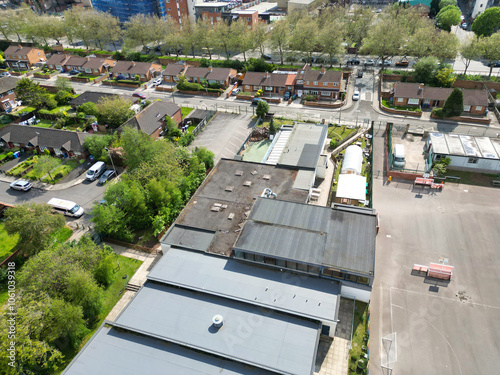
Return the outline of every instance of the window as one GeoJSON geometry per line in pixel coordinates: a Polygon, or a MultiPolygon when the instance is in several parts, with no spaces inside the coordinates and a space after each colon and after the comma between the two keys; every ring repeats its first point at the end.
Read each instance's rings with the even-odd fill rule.
{"type": "Polygon", "coordinates": [[[404,98],[397,98],[397,102],[401,102],[400,103],[404,101],[404,98]]]}
{"type": "Polygon", "coordinates": [[[365,277],[358,276],[358,278],[357,282],[361,284],[368,285],[369,285],[369,279],[365,277]]]}
{"type": "Polygon", "coordinates": [[[308,81],[306,81],[306,84],[309,85],[311,83],[308,81]]]}
{"type": "Polygon", "coordinates": [[[256,85],[254,86],[254,90],[261,90],[262,88],[262,86],[256,85]]]}
{"type": "Polygon", "coordinates": [[[332,94],[328,91],[321,91],[321,96],[329,96],[332,94]]]}
{"type": "Polygon", "coordinates": [[[478,158],[469,158],[468,161],[468,163],[473,164],[477,164],[478,160],[478,158]]]}
{"type": "Polygon", "coordinates": [[[321,271],[324,276],[341,279],[344,279],[345,276],[346,275],[338,270],[337,270],[329,268],[325,268],[321,271]]]}
{"type": "Polygon", "coordinates": [[[292,269],[297,269],[297,263],[288,261],[286,261],[286,267],[292,269]]]}
{"type": "Polygon", "coordinates": [[[92,73],[92,69],[87,69],[89,68],[85,69],[85,72],[88,73],[92,73]]]}
{"type": "Polygon", "coordinates": [[[412,99],[408,99],[408,104],[411,105],[418,105],[419,103],[419,99],[418,99],[410,98],[412,99]]]}
{"type": "Polygon", "coordinates": [[[298,267],[297,269],[301,271],[306,272],[308,271],[307,265],[306,264],[298,263],[298,267]]]}
{"type": "Polygon", "coordinates": [[[308,268],[308,272],[315,275],[319,275],[319,267],[315,266],[313,266],[309,265],[308,268]]]}
{"type": "Polygon", "coordinates": [[[323,86],[328,86],[328,82],[323,82],[323,86]]]}
{"type": "Polygon", "coordinates": [[[286,267],[286,261],[278,259],[276,261],[276,265],[280,267],[286,267]]]}
{"type": "Polygon", "coordinates": [[[464,112],[469,112],[471,108],[471,106],[469,105],[464,105],[464,112]]]}
{"type": "Polygon", "coordinates": [[[317,83],[319,82],[315,81],[314,80],[313,85],[317,86],[319,84],[317,83]]]}
{"type": "Polygon", "coordinates": [[[303,84],[303,80],[297,80],[297,84],[303,84]]]}
{"type": "Polygon", "coordinates": [[[276,259],[274,258],[269,257],[265,257],[264,259],[264,263],[269,264],[276,265],[276,259]]]}
{"type": "Polygon", "coordinates": [[[358,281],[357,280],[357,276],[349,274],[347,274],[346,279],[346,280],[354,282],[358,281]]]}
{"type": "Polygon", "coordinates": [[[14,93],[14,90],[9,90],[7,93],[7,95],[10,95],[14,93]]]}
{"type": "Polygon", "coordinates": [[[249,85],[245,85],[245,89],[247,90],[251,90],[251,86],[249,85]]]}
{"type": "Polygon", "coordinates": [[[252,20],[250,19],[252,18],[248,17],[245,19],[249,22],[252,20]]]}
{"type": "Polygon", "coordinates": [[[310,94],[314,95],[318,95],[318,91],[311,90],[310,93],[310,94]]]}
{"type": "Polygon", "coordinates": [[[484,107],[480,106],[476,106],[475,109],[477,111],[482,111],[482,108],[484,107]]]}
{"type": "Polygon", "coordinates": [[[265,91],[272,91],[272,87],[268,86],[266,86],[265,89],[265,91]]]}
{"type": "Polygon", "coordinates": [[[171,8],[167,8],[167,11],[171,11],[171,8]]]}

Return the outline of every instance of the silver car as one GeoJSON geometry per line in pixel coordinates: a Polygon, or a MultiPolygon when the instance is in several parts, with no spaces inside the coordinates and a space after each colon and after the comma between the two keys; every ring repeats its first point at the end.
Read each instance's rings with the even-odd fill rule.
{"type": "Polygon", "coordinates": [[[25,180],[19,180],[12,182],[10,185],[11,188],[15,190],[25,191],[29,191],[32,187],[32,184],[29,182],[25,180]]]}

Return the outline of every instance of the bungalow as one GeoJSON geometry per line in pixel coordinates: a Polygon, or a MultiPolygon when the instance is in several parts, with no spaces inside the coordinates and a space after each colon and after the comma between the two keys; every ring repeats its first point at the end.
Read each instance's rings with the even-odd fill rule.
{"type": "MultiPolygon", "coordinates": [[[[425,87],[424,84],[412,83],[403,83],[397,82],[394,87],[393,100],[393,104],[397,106],[421,106],[424,108],[443,107],[447,99],[453,90],[452,88],[425,87]]],[[[468,114],[484,116],[488,105],[488,98],[486,90],[470,89],[462,89],[464,100],[464,113],[468,114]]]]}
{"type": "Polygon", "coordinates": [[[146,82],[150,80],[155,77],[161,73],[161,65],[159,64],[143,62],[125,61],[117,61],[111,72],[115,77],[120,75],[123,76],[127,79],[134,79],[136,75],[140,75],[140,81],[146,82]]]}
{"type": "MultiPolygon", "coordinates": [[[[292,81],[288,72],[263,73],[259,72],[247,72],[243,80],[242,84],[244,92],[256,92],[259,90],[263,90],[265,95],[266,94],[272,95],[277,94],[282,97],[286,91],[293,91],[293,85],[286,85],[292,81]]],[[[293,79],[296,75],[292,75],[293,79]]]]}
{"type": "Polygon", "coordinates": [[[11,77],[4,77],[0,79],[0,111],[10,112],[10,111],[17,106],[16,97],[14,90],[16,86],[17,82],[17,78],[11,77]]]}
{"type": "Polygon", "coordinates": [[[69,58],[63,63],[63,67],[66,71],[77,70],[83,73],[97,75],[103,74],[108,71],[110,67],[114,66],[116,64],[116,60],[101,58],[93,56],[82,57],[76,56],[69,56],[69,58]]]}
{"type": "Polygon", "coordinates": [[[184,75],[188,67],[189,66],[185,63],[171,63],[166,66],[162,73],[163,77],[163,82],[167,83],[176,84],[180,75],[184,75]]]}
{"type": "Polygon", "coordinates": [[[235,69],[227,68],[215,68],[209,67],[209,72],[206,77],[209,84],[218,83],[225,88],[229,87],[230,84],[234,82],[237,72],[235,69]]]}
{"type": "Polygon", "coordinates": [[[46,58],[44,50],[36,48],[30,47],[24,47],[20,45],[11,45],[5,50],[4,55],[5,62],[8,67],[12,69],[27,70],[34,66],[36,64],[46,61],[46,58]]]}
{"type": "Polygon", "coordinates": [[[155,101],[135,116],[126,122],[118,128],[119,132],[123,131],[125,127],[132,127],[145,133],[154,139],[158,138],[165,127],[165,121],[167,116],[173,119],[177,125],[182,121],[182,117],[181,108],[177,105],[171,102],[161,101],[155,101]]]}
{"type": "Polygon", "coordinates": [[[302,94],[309,95],[316,95],[323,99],[330,99],[334,100],[341,99],[342,85],[342,79],[343,73],[340,71],[327,70],[323,68],[320,70],[312,70],[308,64],[299,72],[296,83],[298,96],[302,96],[302,94]]]}
{"type": "Polygon", "coordinates": [[[0,146],[9,148],[20,147],[26,150],[37,150],[43,153],[46,149],[56,156],[70,157],[75,156],[83,156],[84,152],[83,143],[85,138],[92,134],[86,133],[54,129],[48,128],[36,127],[21,125],[9,125],[0,130],[0,146]]]}
{"type": "Polygon", "coordinates": [[[193,82],[200,83],[205,80],[209,72],[209,68],[199,67],[193,67],[189,66],[185,72],[184,75],[186,77],[189,82],[193,82]]]}
{"type": "Polygon", "coordinates": [[[54,70],[63,71],[67,62],[71,57],[76,58],[80,58],[77,56],[68,55],[62,54],[53,54],[47,61],[46,65],[50,70],[54,70]]]}
{"type": "MultiPolygon", "coordinates": [[[[92,102],[98,104],[101,99],[107,97],[112,97],[117,95],[113,93],[93,92],[87,91],[72,99],[69,103],[73,109],[77,110],[76,109],[83,104],[88,102],[92,102]]],[[[123,95],[118,95],[127,100],[131,101],[132,103],[136,103],[140,98],[123,95]]]]}

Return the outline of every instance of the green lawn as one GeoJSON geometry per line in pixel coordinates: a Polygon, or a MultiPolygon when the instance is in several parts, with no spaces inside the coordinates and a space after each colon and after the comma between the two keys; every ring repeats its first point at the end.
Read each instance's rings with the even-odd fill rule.
{"type": "Polygon", "coordinates": [[[52,128],[55,123],[54,121],[49,120],[41,119],[38,123],[33,125],[34,126],[46,128],[52,128]]]}
{"type": "MultiPolygon", "coordinates": [[[[493,174],[486,174],[476,173],[464,171],[459,171],[448,169],[446,175],[447,176],[460,177],[460,184],[464,184],[471,185],[492,187],[492,180],[500,180],[500,176],[493,174]]],[[[450,183],[454,183],[453,179],[448,179],[445,184],[450,183]]]]}
{"type": "Polygon", "coordinates": [[[4,223],[0,223],[0,262],[12,254],[17,244],[19,236],[17,234],[12,236],[8,235],[5,229],[4,223]]]}
{"type": "Polygon", "coordinates": [[[70,159],[63,164],[51,171],[51,175],[54,179],[54,181],[52,180],[50,176],[48,176],[42,180],[43,182],[48,183],[56,183],[63,178],[73,170],[80,164],[79,161],[74,159],[70,159]],[[61,176],[57,178],[56,177],[59,173],[61,176]]]}
{"type": "Polygon", "coordinates": [[[61,106],[57,107],[54,109],[49,111],[48,113],[51,114],[55,114],[63,112],[67,112],[71,110],[71,106],[69,105],[64,105],[66,106],[61,106]]]}
{"type": "Polygon", "coordinates": [[[345,125],[337,127],[338,126],[329,127],[328,132],[328,138],[332,139],[335,138],[339,141],[346,138],[352,134],[353,133],[357,131],[357,129],[355,128],[349,128],[345,125]]]}
{"type": "Polygon", "coordinates": [[[382,105],[385,107],[397,110],[407,111],[416,112],[421,112],[421,110],[419,107],[407,106],[409,107],[395,106],[391,104],[390,104],[389,100],[385,99],[382,99],[382,105]]]}
{"type": "Polygon", "coordinates": [[[99,321],[95,323],[94,328],[84,337],[80,346],[77,350],[71,350],[63,351],[65,358],[65,360],[60,369],[57,373],[61,373],[79,351],[93,335],[100,326],[103,321],[122,296],[126,285],[142,263],[141,261],[117,255],[117,264],[115,278],[112,284],[108,288],[104,290],[104,307],[99,317],[99,321]]]}
{"type": "Polygon", "coordinates": [[[29,167],[34,163],[34,160],[32,156],[8,171],[7,174],[12,175],[17,177],[18,176],[25,170],[29,167]]]}
{"type": "Polygon", "coordinates": [[[190,113],[194,110],[193,108],[185,107],[181,107],[182,118],[184,118],[190,113]]]}
{"type": "Polygon", "coordinates": [[[91,81],[93,81],[95,79],[100,77],[101,76],[91,75],[84,75],[80,74],[76,77],[79,78],[87,78],[91,81]]]}
{"type": "Polygon", "coordinates": [[[356,301],[355,306],[354,321],[353,328],[354,330],[352,338],[352,348],[350,351],[349,374],[356,373],[357,360],[363,357],[363,353],[366,353],[367,344],[368,340],[367,334],[368,328],[368,304],[362,302],[356,301]]]}
{"type": "Polygon", "coordinates": [[[27,113],[35,111],[37,109],[34,107],[25,106],[27,107],[22,107],[16,111],[15,112],[19,114],[23,113],[27,113]]]}

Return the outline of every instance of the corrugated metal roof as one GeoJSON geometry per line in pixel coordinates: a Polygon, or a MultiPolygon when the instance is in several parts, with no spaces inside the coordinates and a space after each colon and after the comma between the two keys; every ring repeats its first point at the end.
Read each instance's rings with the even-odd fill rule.
{"type": "Polygon", "coordinates": [[[305,190],[309,191],[309,189],[313,186],[315,177],[315,171],[313,170],[299,170],[295,179],[294,183],[292,187],[294,189],[305,190]]]}
{"type": "Polygon", "coordinates": [[[240,301],[326,322],[333,322],[337,321],[336,310],[340,290],[338,281],[301,276],[233,259],[171,248],[163,256],[148,275],[148,279],[189,289],[196,290],[240,301]]]}
{"type": "Polygon", "coordinates": [[[336,196],[337,198],[341,198],[354,199],[362,201],[366,200],[366,177],[353,174],[340,174],[338,177],[338,181],[337,185],[336,196]]]}
{"type": "Polygon", "coordinates": [[[292,128],[288,127],[282,127],[281,131],[278,134],[278,138],[274,144],[272,149],[265,163],[267,164],[276,165],[280,158],[284,149],[285,148],[292,133],[292,128]]]}
{"type": "Polygon", "coordinates": [[[148,281],[118,317],[113,325],[127,329],[137,330],[144,334],[154,336],[181,345],[283,374],[313,374],[317,343],[320,331],[320,324],[315,322],[272,310],[212,295],[156,284],[148,281]],[[212,326],[212,319],[217,314],[222,315],[224,322],[222,327],[218,329],[212,326]]]}
{"type": "Polygon", "coordinates": [[[373,275],[374,271],[376,224],[376,216],[374,210],[348,207],[337,205],[332,208],[295,203],[263,198],[258,198],[249,218],[236,244],[235,249],[277,258],[288,259],[315,265],[320,265],[373,275]]]}
{"type": "Polygon", "coordinates": [[[210,355],[171,343],[128,331],[115,328],[111,326],[103,325],[98,330],[84,348],[65,370],[62,374],[69,375],[115,375],[138,374],[187,375],[212,375],[263,374],[270,375],[274,373],[237,362],[210,355]]]}
{"type": "Polygon", "coordinates": [[[279,161],[278,165],[300,168],[315,169],[317,164],[317,161],[323,149],[327,134],[328,129],[327,125],[315,124],[296,124],[294,127],[287,145],[284,149],[279,161]]]}
{"type": "Polygon", "coordinates": [[[163,243],[174,246],[201,251],[207,251],[215,235],[215,232],[207,230],[179,225],[174,225],[162,240],[163,243]]]}

